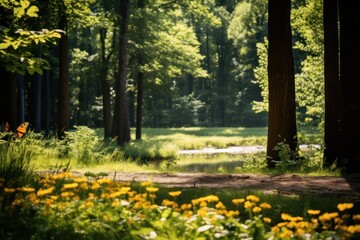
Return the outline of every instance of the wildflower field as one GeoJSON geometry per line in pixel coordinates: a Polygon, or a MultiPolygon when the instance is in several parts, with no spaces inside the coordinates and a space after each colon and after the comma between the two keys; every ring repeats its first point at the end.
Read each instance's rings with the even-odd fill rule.
{"type": "Polygon", "coordinates": [[[335,212],[322,212],[316,209],[308,209],[303,216],[292,216],[286,213],[281,213],[281,222],[275,222],[269,216],[273,206],[254,195],[232,199],[233,206],[231,210],[224,205],[218,196],[210,195],[193,199],[187,203],[178,203],[177,199],[183,193],[179,191],[168,191],[168,197],[157,203],[157,194],[160,189],[149,182],[144,182],[137,184],[130,182],[116,182],[109,178],[95,178],[83,176],[75,176],[70,171],[55,174],[35,175],[34,181],[26,186],[15,187],[15,179],[0,178],[1,207],[0,214],[0,239],[360,239],[360,214],[353,214],[354,203],[339,203],[335,212]]]}

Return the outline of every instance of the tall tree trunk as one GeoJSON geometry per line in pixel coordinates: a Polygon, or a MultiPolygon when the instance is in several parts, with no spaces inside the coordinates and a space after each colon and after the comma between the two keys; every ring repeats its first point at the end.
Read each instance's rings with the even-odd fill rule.
{"type": "Polygon", "coordinates": [[[360,45],[358,41],[357,33],[360,28],[359,4],[355,1],[350,1],[340,0],[339,3],[340,29],[340,96],[341,94],[340,107],[340,159],[337,164],[341,167],[346,167],[348,172],[360,172],[360,123],[360,80],[359,69],[360,61],[358,57],[360,54],[360,45]]]}
{"type": "MultiPolygon", "coordinates": [[[[141,48],[139,48],[137,54],[138,67],[137,72],[137,83],[136,116],[136,140],[141,140],[142,136],[142,118],[143,98],[144,78],[144,74],[142,69],[144,62],[144,56],[142,48],[141,48]]],[[[144,40],[143,42],[144,32],[144,26],[145,22],[143,13],[141,14],[145,7],[145,1],[143,0],[138,0],[138,11],[140,11],[140,13],[141,19],[139,19],[138,26],[138,33],[139,45],[142,47],[144,46],[144,40]]]]}
{"type": "MultiPolygon", "coordinates": [[[[69,96],[69,75],[68,52],[68,33],[62,33],[61,39],[59,41],[59,75],[57,105],[57,118],[58,138],[63,139],[65,135],[65,131],[69,130],[70,107],[69,96]]],[[[59,24],[59,28],[66,31],[68,30],[67,25],[67,21],[65,13],[65,6],[64,5],[60,6],[61,10],[59,24]]]]}
{"type": "Polygon", "coordinates": [[[325,89],[325,122],[324,141],[325,145],[324,158],[324,165],[328,167],[334,164],[338,158],[340,141],[339,110],[339,102],[340,98],[339,93],[340,86],[339,81],[339,58],[338,33],[337,0],[323,0],[323,12],[324,34],[324,67],[325,89]]]}
{"type": "Polygon", "coordinates": [[[144,79],[144,75],[142,71],[138,71],[137,80],[137,100],[136,119],[136,140],[141,140],[142,136],[142,115],[143,97],[144,79]]]}
{"type": "Polygon", "coordinates": [[[116,80],[116,98],[114,118],[115,124],[115,132],[117,139],[117,143],[121,146],[130,141],[130,128],[128,108],[128,104],[126,94],[127,70],[127,50],[128,28],[130,2],[129,0],[121,1],[120,8],[120,24],[119,59],[119,69],[118,76],[116,80]]]}
{"type": "Polygon", "coordinates": [[[284,143],[289,145],[291,151],[296,151],[297,147],[296,107],[295,102],[295,89],[294,62],[292,48],[292,38],[290,22],[291,0],[269,0],[268,5],[268,35],[269,39],[268,62],[268,78],[269,100],[269,111],[267,147],[268,165],[270,168],[275,166],[273,160],[280,160],[278,151],[274,150],[278,143],[284,143]]]}
{"type": "Polygon", "coordinates": [[[112,127],[111,118],[111,102],[110,85],[107,79],[109,68],[109,60],[111,56],[111,52],[107,57],[106,52],[105,41],[107,32],[106,28],[101,28],[100,31],[101,53],[102,65],[101,74],[101,88],[103,99],[102,103],[103,107],[103,111],[104,131],[104,138],[105,140],[110,138],[111,136],[111,125],[112,127]]]}

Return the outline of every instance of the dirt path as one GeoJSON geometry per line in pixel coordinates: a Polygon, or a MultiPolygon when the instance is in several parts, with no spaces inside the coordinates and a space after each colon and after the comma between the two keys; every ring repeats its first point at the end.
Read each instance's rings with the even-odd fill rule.
{"type": "Polygon", "coordinates": [[[360,175],[353,175],[345,177],[306,176],[292,175],[288,174],[271,176],[248,174],[215,174],[193,173],[175,173],[171,174],[151,173],[113,173],[108,176],[120,181],[133,181],[138,182],[149,181],[163,185],[167,187],[188,187],[211,188],[233,188],[245,190],[247,189],[256,190],[262,190],[269,193],[292,194],[302,194],[311,193],[316,195],[334,197],[351,197],[360,200],[360,175]]]}

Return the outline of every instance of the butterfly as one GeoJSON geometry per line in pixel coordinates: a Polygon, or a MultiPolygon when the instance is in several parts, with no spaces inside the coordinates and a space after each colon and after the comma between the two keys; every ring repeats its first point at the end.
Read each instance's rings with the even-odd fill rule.
{"type": "MultiPolygon", "coordinates": [[[[24,136],[27,132],[29,126],[29,122],[25,122],[23,123],[17,127],[16,131],[13,134],[13,135],[18,137],[19,138],[23,138],[24,136]]],[[[8,122],[6,122],[5,127],[5,132],[10,132],[10,126],[8,122]]],[[[0,138],[3,140],[9,140],[9,136],[10,137],[12,136],[8,134],[4,136],[6,137],[0,138]]]]}
{"type": "Polygon", "coordinates": [[[19,126],[17,128],[15,132],[15,136],[16,135],[20,138],[22,138],[27,132],[29,126],[29,122],[25,122],[23,123],[19,126]]]}

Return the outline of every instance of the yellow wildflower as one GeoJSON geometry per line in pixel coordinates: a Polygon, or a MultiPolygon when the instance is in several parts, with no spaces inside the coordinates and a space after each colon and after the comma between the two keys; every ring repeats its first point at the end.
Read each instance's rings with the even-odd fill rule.
{"type": "Polygon", "coordinates": [[[187,210],[192,208],[192,204],[182,204],[181,207],[182,210],[187,210]]]}
{"type": "Polygon", "coordinates": [[[260,199],[257,197],[253,195],[248,195],[246,198],[246,200],[254,202],[259,202],[260,199]]]}
{"type": "Polygon", "coordinates": [[[180,191],[173,191],[175,192],[170,192],[168,193],[170,196],[175,197],[179,196],[182,192],[180,191]]]}
{"type": "Polygon", "coordinates": [[[93,182],[92,185],[91,189],[95,190],[101,187],[99,183],[97,182],[93,182]]]}
{"type": "Polygon", "coordinates": [[[68,197],[70,197],[76,195],[72,192],[66,191],[68,192],[63,192],[59,195],[65,198],[68,197]]]}
{"type": "Polygon", "coordinates": [[[269,203],[263,202],[265,203],[261,203],[259,206],[263,209],[271,209],[271,205],[269,203]]]}
{"type": "Polygon", "coordinates": [[[345,211],[345,210],[353,208],[353,203],[341,203],[337,205],[338,210],[341,211],[345,211]]]}
{"type": "Polygon", "coordinates": [[[87,201],[85,204],[86,207],[94,207],[94,202],[90,201],[87,201]]]}
{"type": "Polygon", "coordinates": [[[36,190],[34,188],[28,187],[20,187],[22,188],[17,188],[18,191],[27,192],[33,192],[36,190]]]}
{"type": "Polygon", "coordinates": [[[83,182],[80,184],[80,188],[84,190],[87,190],[88,188],[88,183],[87,182],[83,182]]]}
{"type": "Polygon", "coordinates": [[[70,184],[65,184],[63,185],[63,189],[69,189],[78,187],[78,183],[68,183],[70,184]]]}
{"type": "Polygon", "coordinates": [[[246,201],[244,204],[244,208],[247,209],[252,208],[253,207],[253,203],[249,201],[246,201]]]}
{"type": "Polygon", "coordinates": [[[334,218],[338,217],[338,213],[336,212],[332,212],[334,213],[325,213],[320,216],[319,217],[318,219],[323,222],[328,221],[329,221],[334,218]]]}
{"type": "Polygon", "coordinates": [[[348,226],[346,230],[352,234],[360,233],[360,225],[352,225],[348,226]]]}
{"type": "Polygon", "coordinates": [[[263,220],[265,223],[271,223],[272,220],[270,218],[264,217],[263,220]]]}
{"type": "Polygon", "coordinates": [[[51,187],[44,190],[40,189],[39,189],[37,193],[37,196],[42,196],[52,193],[54,189],[54,187],[51,187]]]}
{"type": "Polygon", "coordinates": [[[148,187],[147,186],[146,191],[151,192],[156,192],[160,189],[158,188],[152,187],[148,187]]]}
{"type": "Polygon", "coordinates": [[[355,221],[360,221],[360,214],[355,214],[357,215],[353,215],[352,219],[355,221]]]}
{"type": "Polygon", "coordinates": [[[231,211],[227,211],[226,215],[225,213],[226,217],[230,217],[229,218],[234,216],[238,216],[240,214],[238,210],[233,211],[235,210],[233,210],[229,210],[231,211]]]}
{"type": "Polygon", "coordinates": [[[263,210],[259,207],[255,206],[252,210],[253,213],[258,213],[262,211],[263,210]]]}
{"type": "Polygon", "coordinates": [[[233,204],[238,205],[245,202],[245,199],[243,198],[239,198],[241,199],[233,199],[232,202],[233,204]]]}
{"type": "Polygon", "coordinates": [[[320,214],[320,210],[309,210],[306,212],[310,215],[316,215],[320,214]]]}
{"type": "Polygon", "coordinates": [[[226,209],[225,205],[220,201],[215,205],[216,210],[217,209],[226,209]]]}
{"type": "Polygon", "coordinates": [[[99,179],[96,181],[100,184],[109,183],[112,181],[110,178],[101,178],[103,179],[99,179]]]}

